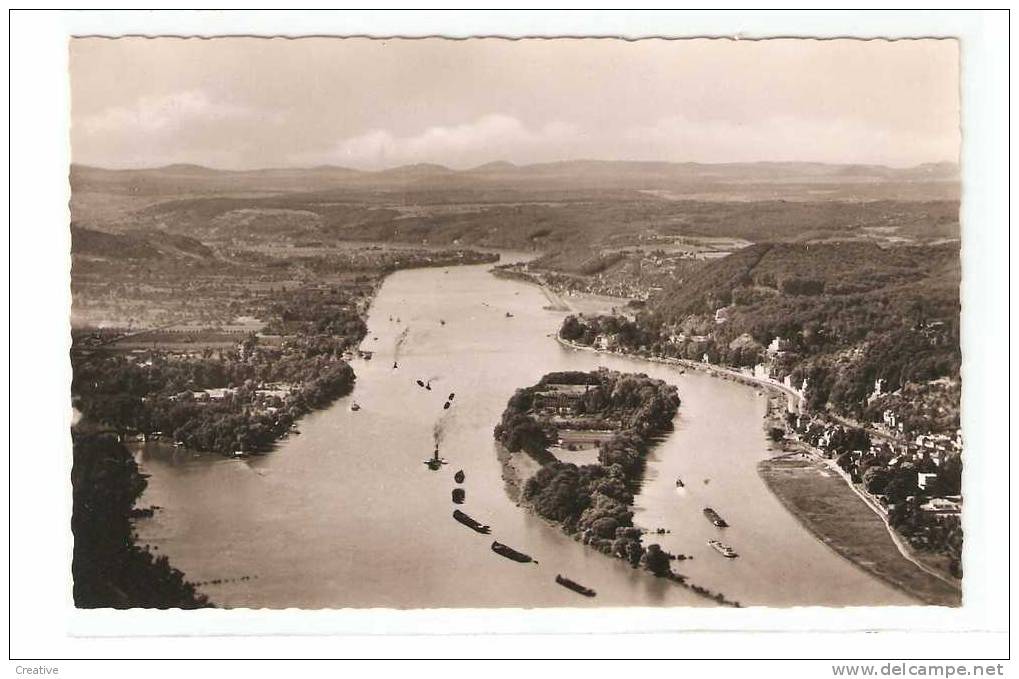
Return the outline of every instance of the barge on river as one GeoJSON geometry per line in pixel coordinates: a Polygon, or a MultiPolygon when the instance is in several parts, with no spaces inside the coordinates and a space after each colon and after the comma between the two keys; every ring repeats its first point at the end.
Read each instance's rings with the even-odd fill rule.
{"type": "Polygon", "coordinates": [[[477,532],[485,534],[489,533],[491,529],[489,525],[480,523],[465,513],[457,509],[453,513],[453,518],[462,524],[469,527],[477,532]]]}
{"type": "Polygon", "coordinates": [[[591,597],[597,596],[595,590],[584,586],[560,574],[556,575],[556,582],[562,586],[572,590],[584,596],[591,597]]]}
{"type": "Polygon", "coordinates": [[[521,563],[528,563],[532,562],[538,565],[538,562],[528,555],[513,549],[497,541],[493,541],[491,548],[493,551],[502,556],[511,560],[521,563]]]}
{"type": "Polygon", "coordinates": [[[717,540],[708,540],[709,545],[721,554],[727,558],[735,558],[739,555],[733,550],[733,548],[717,540]]]}
{"type": "Polygon", "coordinates": [[[703,510],[704,515],[717,527],[724,528],[730,526],[712,507],[708,507],[703,510]]]}

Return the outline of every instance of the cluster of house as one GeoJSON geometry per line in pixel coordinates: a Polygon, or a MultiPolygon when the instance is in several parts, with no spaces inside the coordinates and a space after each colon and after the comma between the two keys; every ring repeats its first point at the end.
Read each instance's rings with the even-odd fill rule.
{"type": "Polygon", "coordinates": [[[579,415],[581,410],[579,406],[584,396],[591,389],[592,385],[558,384],[546,384],[543,390],[532,395],[532,412],[552,417],[567,417],[579,415]]]}
{"type": "Polygon", "coordinates": [[[571,451],[592,448],[609,439],[623,426],[621,421],[590,414],[580,404],[585,396],[595,385],[555,384],[546,384],[542,391],[532,394],[531,413],[547,418],[556,428],[556,445],[571,451]]]}
{"type": "MultiPolygon", "coordinates": [[[[275,404],[280,404],[287,399],[295,389],[294,385],[279,383],[267,383],[256,386],[255,393],[255,405],[262,404],[267,412],[276,412],[278,408],[275,404]]],[[[169,401],[191,401],[203,403],[220,402],[237,393],[238,389],[234,387],[225,387],[200,390],[186,390],[170,396],[169,401]]]]}
{"type": "MultiPolygon", "coordinates": [[[[915,440],[902,443],[895,443],[888,441],[874,442],[865,450],[852,450],[847,453],[849,470],[878,465],[890,470],[900,469],[908,463],[916,470],[916,485],[919,490],[929,492],[934,488],[943,462],[949,453],[961,451],[961,436],[952,437],[938,434],[919,435],[915,440]]],[[[847,433],[842,425],[820,421],[800,414],[794,421],[796,433],[829,458],[837,457],[843,451],[836,448],[835,443],[847,433]]],[[[961,496],[932,497],[919,507],[924,512],[939,514],[961,514],[961,496]]]]}

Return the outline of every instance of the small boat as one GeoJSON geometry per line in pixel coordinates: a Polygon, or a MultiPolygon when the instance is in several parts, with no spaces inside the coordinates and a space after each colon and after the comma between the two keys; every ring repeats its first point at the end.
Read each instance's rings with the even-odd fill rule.
{"type": "Polygon", "coordinates": [[[415,381],[419,387],[424,387],[425,385],[424,381],[423,381],[419,379],[415,381]]]}
{"type": "Polygon", "coordinates": [[[440,325],[444,326],[446,324],[445,320],[441,319],[440,320],[440,325]]]}
{"type": "Polygon", "coordinates": [[[538,565],[538,562],[528,555],[513,549],[497,541],[492,542],[491,549],[498,554],[508,559],[522,563],[528,563],[532,562],[538,565]]]}
{"type": "Polygon", "coordinates": [[[677,477],[676,482],[676,487],[681,488],[683,488],[685,485],[681,479],[677,477]]]}
{"type": "Polygon", "coordinates": [[[448,461],[443,458],[434,457],[423,461],[423,465],[424,464],[434,471],[440,469],[442,465],[448,464],[448,461]]]}
{"type": "Polygon", "coordinates": [[[393,369],[397,369],[398,368],[398,364],[395,360],[393,364],[393,369]]]}
{"type": "Polygon", "coordinates": [[[439,470],[443,464],[444,465],[448,463],[444,458],[440,458],[438,447],[436,447],[432,458],[423,461],[424,464],[434,471],[439,470]]]}
{"type": "Polygon", "coordinates": [[[452,491],[452,501],[456,504],[461,504],[465,501],[466,495],[466,491],[462,488],[454,488],[452,491]]]}
{"type": "Polygon", "coordinates": [[[445,401],[443,408],[444,410],[448,410],[451,406],[451,404],[448,400],[446,403],[445,401]]]}
{"type": "Polygon", "coordinates": [[[514,317],[512,313],[508,312],[506,312],[505,315],[506,318],[510,318],[514,317]]]}
{"type": "Polygon", "coordinates": [[[727,558],[735,558],[739,556],[733,549],[733,548],[717,540],[712,539],[707,541],[710,546],[727,558]]]}
{"type": "Polygon", "coordinates": [[[453,401],[455,397],[455,393],[453,392],[451,392],[448,397],[447,400],[449,401],[453,401]]]}
{"type": "Polygon", "coordinates": [[[597,594],[594,590],[584,586],[560,574],[555,577],[557,583],[582,595],[589,597],[593,597],[597,594]]]}
{"type": "Polygon", "coordinates": [[[453,513],[453,518],[460,523],[468,527],[477,532],[485,534],[489,533],[491,529],[489,525],[480,523],[465,513],[457,509],[453,513]]]}
{"type": "Polygon", "coordinates": [[[233,457],[237,458],[241,458],[246,456],[246,452],[242,450],[235,450],[233,453],[233,457]]]}
{"type": "Polygon", "coordinates": [[[714,509],[708,507],[703,510],[704,515],[717,527],[723,528],[729,525],[714,509]]]}
{"type": "Polygon", "coordinates": [[[350,406],[350,410],[355,412],[360,410],[361,406],[356,402],[352,402],[350,406]]]}
{"type": "Polygon", "coordinates": [[[463,470],[459,470],[454,474],[454,479],[458,484],[464,482],[465,478],[465,474],[463,470]]]}

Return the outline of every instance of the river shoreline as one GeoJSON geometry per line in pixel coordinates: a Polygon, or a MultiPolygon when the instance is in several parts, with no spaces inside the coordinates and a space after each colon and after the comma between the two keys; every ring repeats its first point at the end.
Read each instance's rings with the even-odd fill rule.
{"type": "MultiPolygon", "coordinates": [[[[826,474],[831,473],[828,465],[824,465],[813,451],[780,449],[772,458],[762,461],[758,466],[758,474],[771,494],[776,497],[793,517],[821,542],[862,570],[875,576],[899,590],[929,605],[960,606],[959,591],[914,562],[905,554],[894,533],[877,510],[858,495],[847,479],[840,474],[834,474],[846,503],[841,509],[876,522],[895,546],[895,553],[880,552],[881,562],[875,561],[874,543],[864,540],[860,532],[837,530],[838,523],[821,521],[809,508],[794,501],[810,496],[816,501],[823,499],[815,491],[817,484],[800,478],[795,491],[790,485],[782,486],[776,481],[776,469],[792,456],[803,455],[826,474]]],[[[685,359],[657,358],[602,350],[568,341],[556,335],[556,340],[566,348],[635,359],[696,370],[719,378],[766,390],[770,397],[763,423],[765,430],[782,422],[779,398],[799,397],[794,392],[775,383],[740,374],[724,368],[685,359]]]]}
{"type": "MultiPolygon", "coordinates": [[[[563,462],[544,450],[542,455],[522,449],[514,453],[504,445],[506,430],[506,422],[518,417],[531,418],[531,406],[517,406],[515,396],[507,406],[500,423],[495,429],[497,458],[501,467],[501,476],[508,498],[530,515],[607,557],[627,560],[634,569],[641,565],[657,577],[673,581],[685,588],[720,605],[739,608],[740,604],[723,594],[689,581],[689,576],[674,572],[670,566],[652,565],[652,554],[664,554],[672,561],[686,561],[687,556],[662,553],[659,543],[643,544],[644,537],[653,531],[620,520],[621,525],[636,533],[622,538],[617,528],[614,542],[605,536],[596,534],[591,526],[582,530],[577,523],[578,513],[567,513],[572,518],[553,517],[539,510],[540,503],[547,503],[547,481],[538,481],[532,493],[534,498],[526,498],[525,489],[542,470],[558,470],[563,462]],[[625,541],[626,549],[618,545],[621,538],[625,541]],[[639,553],[631,552],[639,545],[639,553]]],[[[665,429],[672,430],[671,423],[680,405],[675,386],[643,376],[653,391],[655,383],[665,390],[666,400],[662,405],[653,407],[641,424],[615,425],[613,436],[628,434],[640,439],[640,462],[621,457],[617,464],[626,471],[627,484],[642,484],[649,450],[658,446],[665,429]]],[[[604,470],[608,463],[599,461],[585,467],[604,470]]],[[[633,512],[633,494],[629,501],[619,500],[628,511],[633,512]]],[[[607,372],[615,379],[627,377],[627,373],[607,372]]],[[[610,455],[611,447],[600,449],[603,454],[610,455]]],[[[610,390],[615,381],[610,381],[605,388],[610,390]]],[[[605,495],[612,502],[616,502],[612,495],[605,495]]],[[[545,383],[546,375],[538,385],[545,383]]],[[[598,505],[592,501],[592,508],[598,505]]]]}
{"type": "MultiPolygon", "coordinates": [[[[693,583],[747,604],[767,606],[912,604],[900,591],[860,570],[822,545],[789,514],[760,481],[753,465],[768,454],[759,430],[763,403],[753,392],[691,374],[690,421],[650,451],[648,474],[634,507],[637,526],[673,528],[671,534],[644,536],[670,553],[695,557],[674,565],[692,587],[677,586],[604,557],[510,501],[538,465],[514,453],[505,479],[490,427],[503,411],[515,385],[532,384],[538,371],[593,371],[599,361],[549,342],[562,316],[541,310],[548,301],[537,288],[494,278],[485,266],[395,272],[375,294],[368,320],[374,361],[357,361],[356,413],[344,399],[301,420],[302,434],[283,441],[277,453],[238,460],[143,451],[137,456],[150,480],[144,504],[167,507],[139,525],[139,537],[169,557],[223,608],[534,608],[570,606],[681,607],[718,605],[692,588],[693,583]],[[486,542],[449,519],[451,472],[465,468],[469,485],[467,510],[498,529],[500,542],[524,546],[549,568],[597,590],[597,599],[577,597],[552,581],[493,556],[486,542]],[[721,533],[702,518],[703,506],[718,505],[734,524],[728,534],[743,558],[725,561],[705,543],[721,533]],[[443,421],[442,443],[452,466],[435,473],[423,467],[421,458],[432,451],[436,422],[443,421]],[[363,514],[342,508],[380,506],[386,504],[385,530],[365,531],[363,514]],[[414,378],[438,377],[444,389],[429,393],[414,386],[414,378]],[[395,352],[406,326],[414,328],[394,370],[388,352],[395,352]],[[455,408],[442,410],[445,385],[457,391],[455,408]],[[744,492],[747,501],[727,507],[722,493],[744,492]],[[790,555],[805,562],[793,577],[787,565],[790,555]],[[684,461],[672,453],[681,449],[705,451],[684,461]],[[721,455],[728,451],[740,455],[738,469],[721,455]],[[726,427],[724,413],[730,410],[740,418],[726,427]],[[673,486],[679,476],[689,481],[684,491],[673,486]],[[828,586],[835,577],[843,590],[828,586]]],[[[668,380],[667,370],[630,363],[622,372],[647,373],[668,380]]]]}
{"type": "MultiPolygon", "coordinates": [[[[525,452],[511,453],[500,443],[496,443],[497,457],[503,469],[503,479],[507,496],[520,508],[530,515],[574,540],[583,544],[587,548],[593,548],[582,541],[580,533],[570,533],[564,530],[563,524],[540,516],[523,497],[523,485],[527,479],[521,479],[517,469],[512,463],[515,456],[527,456],[525,452]]],[[[721,592],[715,592],[690,582],[687,576],[671,571],[661,577],[720,605],[737,608],[741,607],[740,602],[728,600],[721,592]]],[[[618,560],[618,557],[594,549],[602,555],[618,560]]],[[[660,577],[649,573],[648,577],[660,577]]],[[[690,558],[683,556],[679,560],[690,558]]]]}
{"type": "Polygon", "coordinates": [[[845,485],[831,469],[808,453],[792,452],[761,461],[757,471],[769,489],[803,526],[834,551],[857,566],[926,604],[956,607],[961,605],[960,591],[925,572],[903,558],[895,545],[888,544],[888,533],[884,524],[868,507],[862,506],[856,493],[845,485]]]}

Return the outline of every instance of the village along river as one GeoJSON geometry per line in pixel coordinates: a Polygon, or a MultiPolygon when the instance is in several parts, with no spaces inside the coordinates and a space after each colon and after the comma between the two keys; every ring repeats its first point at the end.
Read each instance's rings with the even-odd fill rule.
{"type": "Polygon", "coordinates": [[[674,431],[649,457],[644,488],[636,498],[635,523],[646,528],[668,528],[672,533],[645,537],[672,552],[695,556],[673,566],[693,582],[747,605],[879,605],[916,603],[909,597],[852,565],[808,533],[766,488],[755,467],[769,453],[762,425],[766,399],[747,386],[660,364],[563,348],[553,337],[565,313],[543,309],[548,302],[539,287],[494,277],[484,265],[401,271],[386,279],[371,309],[364,349],[375,351],[373,361],[355,360],[357,383],[353,394],[298,422],[302,435],[288,438],[269,454],[238,460],[145,446],[137,454],[150,485],[138,505],[163,507],[152,518],[138,520],[139,543],[149,543],[194,581],[205,583],[200,588],[217,606],[253,608],[643,606],[715,605],[692,592],[581,545],[514,504],[506,494],[491,432],[515,388],[531,385],[548,371],[610,369],[646,373],[677,385],[682,400],[674,431]],[[491,536],[480,535],[451,519],[453,475],[460,468],[466,472],[464,512],[493,527],[491,536]],[[533,556],[540,564],[517,564],[490,551],[493,538],[533,556]],[[447,466],[432,472],[422,462],[431,455],[437,422],[447,466]],[[590,600],[555,584],[557,572],[598,591],[590,600]],[[732,526],[721,533],[701,515],[705,505],[715,507],[732,526]],[[741,557],[725,560],[705,543],[715,536],[734,547],[741,557]],[[431,392],[418,387],[415,380],[432,380],[431,392]],[[442,406],[450,392],[457,394],[449,411],[442,406]],[[674,487],[677,476],[686,482],[684,489],[674,487]],[[392,366],[399,343],[398,370],[392,366]]]}

